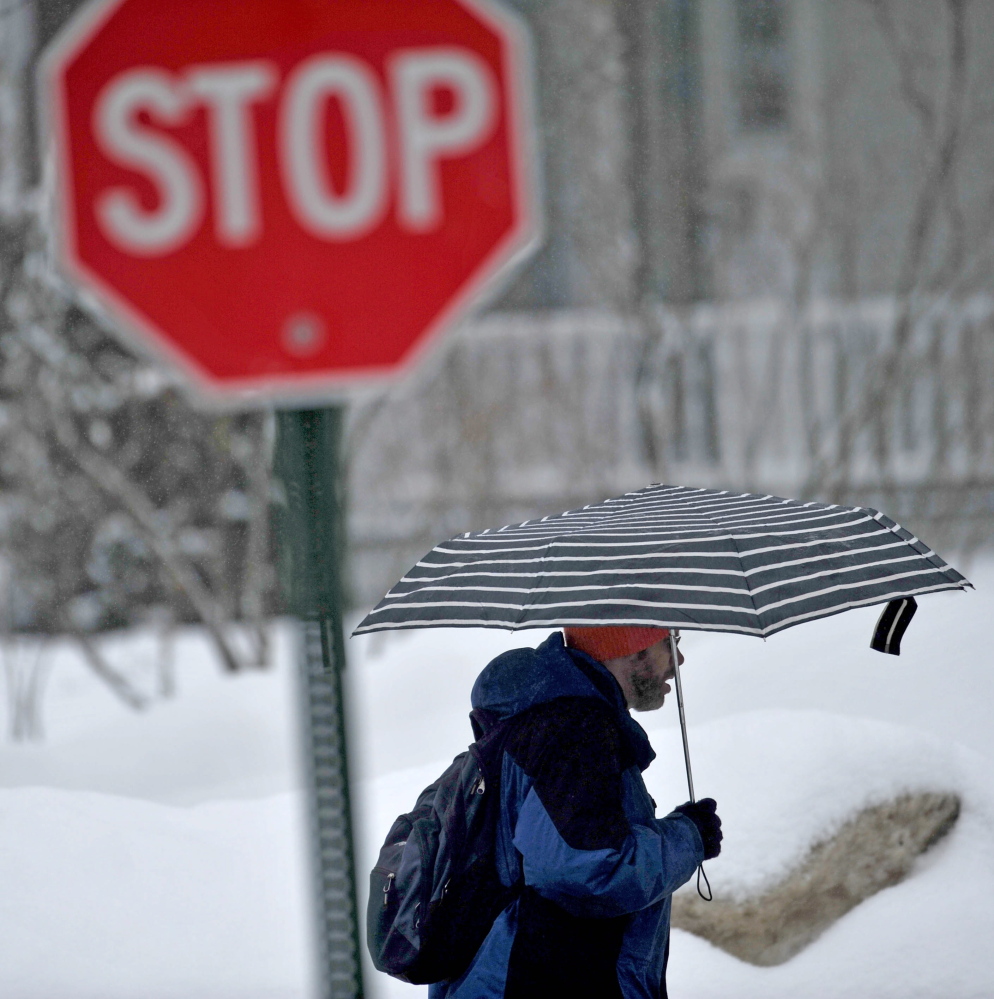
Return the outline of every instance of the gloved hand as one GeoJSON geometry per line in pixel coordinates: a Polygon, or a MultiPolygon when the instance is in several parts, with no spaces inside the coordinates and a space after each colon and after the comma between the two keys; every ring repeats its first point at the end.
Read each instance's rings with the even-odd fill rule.
{"type": "Polygon", "coordinates": [[[701,837],[704,847],[704,860],[711,860],[720,854],[722,836],[721,827],[721,821],[716,812],[716,801],[711,798],[704,798],[694,802],[688,802],[679,806],[673,810],[690,818],[695,824],[701,837]]]}

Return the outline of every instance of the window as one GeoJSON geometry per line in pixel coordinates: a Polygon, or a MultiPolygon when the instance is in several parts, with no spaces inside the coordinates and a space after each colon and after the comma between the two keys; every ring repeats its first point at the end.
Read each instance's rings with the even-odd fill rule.
{"type": "Polygon", "coordinates": [[[737,65],[736,93],[739,127],[745,133],[778,131],[786,128],[789,122],[789,48],[787,0],[735,0],[737,65]]]}

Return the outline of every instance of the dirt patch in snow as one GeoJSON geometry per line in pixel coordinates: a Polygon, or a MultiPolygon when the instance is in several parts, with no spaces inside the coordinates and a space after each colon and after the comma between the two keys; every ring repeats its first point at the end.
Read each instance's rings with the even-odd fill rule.
{"type": "Polygon", "coordinates": [[[954,794],[918,793],[902,795],[888,802],[862,810],[833,836],[815,845],[803,862],[778,884],[757,897],[736,901],[716,896],[711,903],[685,890],[673,897],[672,925],[701,936],[738,958],[760,966],[780,965],[802,950],[834,922],[872,894],[906,879],[916,858],[945,835],[955,823],[960,811],[960,799],[954,794]]]}

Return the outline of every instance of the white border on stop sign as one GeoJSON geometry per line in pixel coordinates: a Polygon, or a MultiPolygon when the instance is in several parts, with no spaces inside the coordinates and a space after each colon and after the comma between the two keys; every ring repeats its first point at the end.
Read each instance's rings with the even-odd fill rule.
{"type": "Polygon", "coordinates": [[[443,347],[461,322],[496,298],[523,263],[540,245],[544,236],[544,191],[538,166],[539,147],[534,98],[534,52],[530,31],[521,16],[495,0],[455,0],[503,37],[510,38],[503,96],[508,120],[508,136],[521,215],[518,224],[479,264],[474,275],[433,321],[401,363],[386,372],[376,370],[352,372],[346,376],[312,375],[282,376],[265,380],[227,381],[221,387],[191,359],[174,349],[158,328],[97,275],[70,254],[70,228],[65,222],[73,201],[67,150],[56,136],[66,136],[66,114],[55,78],[60,66],[87,41],[126,0],[92,0],[74,13],[46,47],[37,69],[39,140],[43,171],[43,189],[52,225],[50,257],[75,291],[75,301],[132,350],[166,366],[179,377],[179,383],[196,405],[220,411],[258,407],[305,408],[343,402],[383,394],[431,371],[444,355],[443,347]]]}

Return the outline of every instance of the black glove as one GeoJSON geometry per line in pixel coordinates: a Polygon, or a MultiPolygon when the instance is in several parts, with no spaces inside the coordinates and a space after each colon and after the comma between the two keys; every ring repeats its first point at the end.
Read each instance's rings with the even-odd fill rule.
{"type": "Polygon", "coordinates": [[[693,802],[688,802],[679,806],[673,810],[690,818],[695,824],[701,837],[704,847],[704,860],[711,860],[720,854],[722,836],[721,827],[721,821],[716,812],[716,803],[714,799],[706,798],[693,802]]]}

